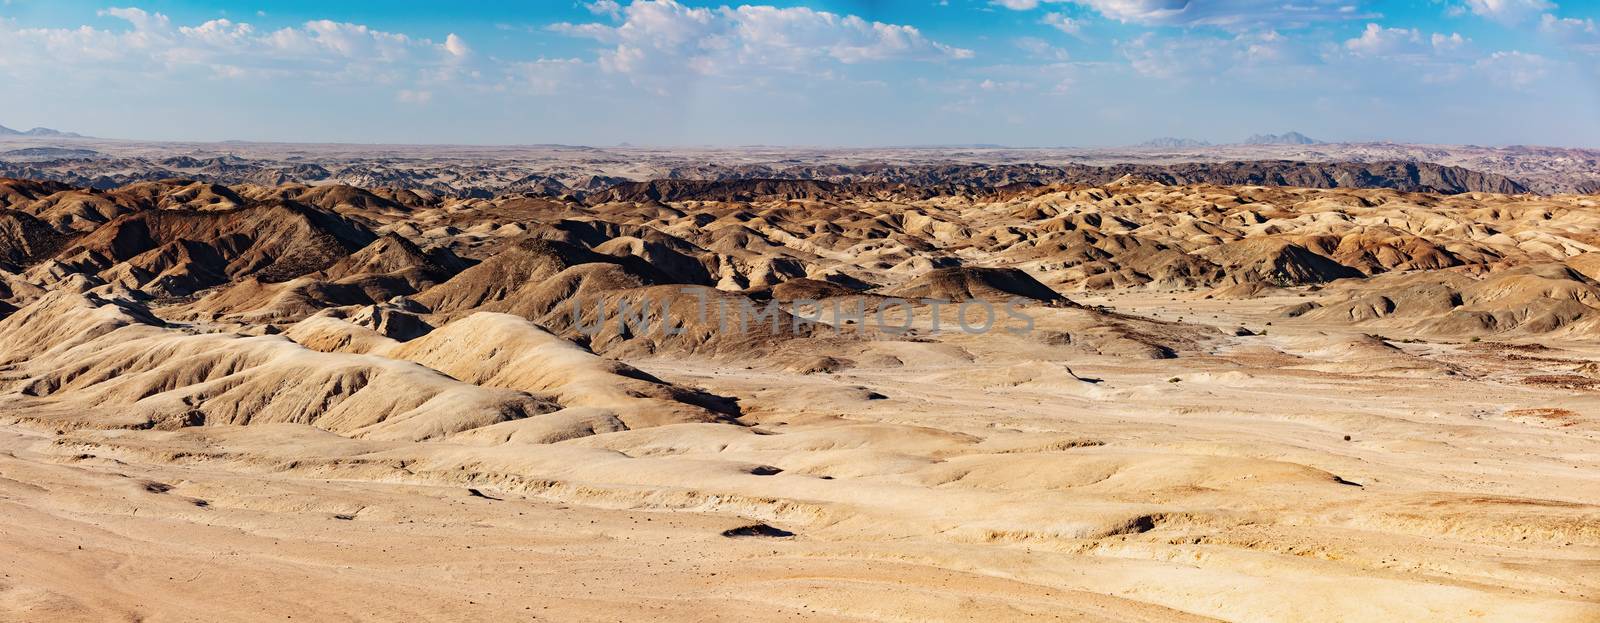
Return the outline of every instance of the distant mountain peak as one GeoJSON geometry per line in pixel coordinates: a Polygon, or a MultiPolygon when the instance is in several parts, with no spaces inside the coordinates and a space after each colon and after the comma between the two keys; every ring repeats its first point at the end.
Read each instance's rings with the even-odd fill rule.
{"type": "Polygon", "coordinates": [[[36,127],[23,133],[29,136],[46,137],[67,138],[84,138],[84,136],[78,133],[62,131],[49,128],[36,127]]]}
{"type": "Polygon", "coordinates": [[[85,138],[81,134],[57,130],[49,128],[37,127],[25,131],[21,131],[0,125],[0,136],[23,136],[42,137],[65,138],[85,138]]]}
{"type": "Polygon", "coordinates": [[[1323,142],[1295,131],[1291,131],[1283,134],[1262,134],[1252,135],[1243,142],[1247,145],[1306,145],[1319,144],[1323,142]]]}
{"type": "Polygon", "coordinates": [[[1206,147],[1212,145],[1207,141],[1187,138],[1173,137],[1159,137],[1144,142],[1135,146],[1139,147],[1162,148],[1187,148],[1206,147]]]}

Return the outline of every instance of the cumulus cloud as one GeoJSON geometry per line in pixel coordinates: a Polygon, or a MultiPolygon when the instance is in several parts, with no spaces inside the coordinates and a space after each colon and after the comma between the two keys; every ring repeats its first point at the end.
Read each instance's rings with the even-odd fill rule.
{"type": "Polygon", "coordinates": [[[1359,19],[1366,15],[1356,7],[1357,0],[1300,0],[1293,2],[1278,0],[1072,0],[1077,4],[1089,7],[1105,17],[1122,22],[1145,25],[1208,25],[1228,27],[1260,26],[1291,27],[1321,21],[1359,19]]]}
{"type": "Polygon", "coordinates": [[[470,56],[471,52],[471,48],[467,45],[463,39],[454,33],[449,33],[443,46],[444,50],[452,56],[458,58],[464,58],[470,56]]]}
{"type": "Polygon", "coordinates": [[[1544,11],[1553,9],[1557,6],[1547,0],[1466,0],[1466,4],[1472,13],[1486,18],[1505,23],[1520,23],[1544,11]]]}
{"type": "Polygon", "coordinates": [[[1600,28],[1593,19],[1560,18],[1550,14],[1546,14],[1541,17],[1540,30],[1565,46],[1581,53],[1596,55],[1600,55],[1600,28]]]}
{"type": "Polygon", "coordinates": [[[1498,51],[1476,62],[1474,68],[1488,77],[1492,84],[1519,89],[1526,89],[1546,77],[1552,66],[1551,61],[1539,55],[1517,51],[1498,51]]]}
{"type": "Polygon", "coordinates": [[[1232,53],[1230,42],[1219,38],[1187,38],[1159,39],[1147,33],[1124,44],[1119,50],[1133,70],[1143,76],[1165,79],[1184,78],[1214,74],[1220,71],[1232,53]]]}
{"type": "Polygon", "coordinates": [[[609,16],[613,18],[619,18],[621,13],[621,5],[615,0],[598,0],[594,2],[585,3],[585,8],[590,12],[596,15],[602,15],[609,16]]]}
{"type": "Polygon", "coordinates": [[[1344,48],[1354,55],[1366,57],[1398,57],[1417,56],[1452,53],[1462,49],[1469,41],[1458,33],[1445,34],[1435,33],[1425,36],[1417,29],[1390,28],[1368,23],[1361,35],[1344,42],[1344,48]]]}
{"type": "Polygon", "coordinates": [[[14,23],[0,19],[0,69],[12,74],[67,71],[91,72],[102,70],[119,72],[123,75],[145,77],[196,70],[220,77],[262,76],[373,81],[400,80],[433,67],[456,63],[471,53],[465,41],[451,33],[443,43],[370,28],[364,25],[326,20],[309,21],[298,27],[262,31],[251,25],[218,18],[197,24],[175,26],[167,15],[126,7],[102,10],[101,14],[126,21],[126,29],[72,28],[17,28],[14,23]]]}
{"type": "Polygon", "coordinates": [[[551,27],[555,32],[594,39],[610,46],[599,53],[597,61],[604,71],[644,77],[687,72],[705,75],[728,74],[743,68],[776,69],[805,72],[825,71],[827,63],[849,64],[901,60],[928,61],[969,59],[973,52],[929,40],[914,26],[889,24],[802,7],[786,8],[764,5],[712,8],[689,7],[674,0],[637,0],[622,9],[620,25],[560,23],[551,27]]]}
{"type": "Polygon", "coordinates": [[[1036,9],[1039,5],[1041,0],[991,0],[991,4],[1013,10],[1022,11],[1036,9]]]}
{"type": "Polygon", "coordinates": [[[581,82],[586,72],[592,70],[592,66],[581,59],[573,58],[540,58],[535,60],[512,63],[508,70],[510,87],[537,95],[551,95],[559,93],[581,82]]]}
{"type": "Polygon", "coordinates": [[[129,22],[136,31],[154,31],[167,29],[170,25],[170,21],[165,15],[157,13],[153,14],[136,7],[114,7],[97,12],[99,15],[115,17],[129,22]]]}
{"type": "Polygon", "coordinates": [[[985,79],[977,84],[977,88],[982,91],[989,92],[1016,92],[1026,90],[1032,88],[1032,84],[1027,82],[989,79],[985,79]]]}
{"type": "Polygon", "coordinates": [[[1188,0],[1084,0],[1078,3],[1089,6],[1108,18],[1126,22],[1149,23],[1165,23],[1183,21],[1197,11],[1188,0]]]}
{"type": "Polygon", "coordinates": [[[1323,59],[1329,69],[1343,75],[1360,77],[1362,81],[1383,89],[1398,89],[1409,83],[1438,85],[1455,82],[1466,76],[1474,60],[1471,40],[1457,33],[1428,33],[1417,29],[1393,28],[1369,23],[1359,36],[1344,41],[1337,51],[1325,55],[1323,59]]]}
{"type": "Polygon", "coordinates": [[[1041,23],[1048,25],[1055,29],[1067,34],[1076,36],[1081,34],[1082,26],[1081,22],[1061,13],[1052,12],[1047,14],[1041,19],[1041,23]]]}
{"type": "Polygon", "coordinates": [[[1470,40],[1465,38],[1458,33],[1452,33],[1449,35],[1444,35],[1440,33],[1433,33],[1430,37],[1430,42],[1434,50],[1438,52],[1445,53],[1454,52],[1462,49],[1470,40]]]}
{"type": "Polygon", "coordinates": [[[1020,49],[1024,51],[1030,58],[1051,61],[1064,61],[1069,59],[1070,55],[1066,50],[1057,47],[1042,39],[1035,37],[1019,37],[1012,42],[1020,49]]]}
{"type": "MultiPolygon", "coordinates": [[[[406,35],[375,30],[364,25],[323,20],[307,21],[301,28],[286,28],[271,32],[260,38],[243,41],[245,45],[270,53],[266,60],[287,59],[335,58],[389,63],[406,59],[422,51],[415,49],[416,42],[406,35]]],[[[429,44],[430,52],[440,51],[443,47],[429,44]]]]}
{"type": "MultiPolygon", "coordinates": [[[[1075,4],[1091,10],[1108,19],[1124,23],[1148,26],[1196,26],[1205,25],[1239,29],[1251,27],[1293,28],[1321,22],[1373,18],[1375,14],[1361,9],[1362,0],[1042,0],[990,0],[990,4],[1018,11],[1034,10],[1049,4],[1075,4]]],[[[1477,0],[1487,2],[1536,2],[1541,0],[1477,0]]]]}
{"type": "Polygon", "coordinates": [[[1387,28],[1374,24],[1368,24],[1360,37],[1347,40],[1344,45],[1349,50],[1360,55],[1373,56],[1394,54],[1418,46],[1421,41],[1420,33],[1414,29],[1387,28]]]}
{"type": "Polygon", "coordinates": [[[1287,36],[1273,30],[1247,32],[1229,36],[1186,36],[1161,38],[1149,33],[1123,43],[1118,50],[1137,73],[1144,76],[1166,79],[1217,79],[1226,75],[1237,76],[1265,68],[1273,68],[1273,79],[1283,78],[1283,71],[1294,70],[1317,61],[1287,36]]]}
{"type": "Polygon", "coordinates": [[[1159,36],[1153,32],[1119,44],[1118,50],[1136,75],[1175,82],[1213,82],[1280,90],[1289,85],[1315,85],[1322,88],[1370,92],[1393,98],[1398,91],[1416,88],[1418,84],[1436,85],[1455,82],[1476,75],[1519,89],[1533,83],[1554,69],[1551,62],[1516,52],[1485,55],[1475,50],[1472,40],[1457,33],[1431,33],[1416,29],[1386,27],[1380,24],[1367,24],[1356,36],[1329,41],[1304,31],[1253,30],[1229,36],[1210,36],[1195,32],[1180,36],[1159,36]]]}

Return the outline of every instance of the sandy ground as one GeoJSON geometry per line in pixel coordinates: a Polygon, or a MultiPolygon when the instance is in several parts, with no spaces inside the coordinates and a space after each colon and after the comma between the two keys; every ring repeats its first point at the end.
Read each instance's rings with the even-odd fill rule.
{"type": "Polygon", "coordinates": [[[1392,348],[1375,347],[1348,327],[1268,326],[1268,311],[1289,300],[1209,301],[1146,293],[1074,298],[1143,316],[1267,331],[1265,335],[1218,338],[1203,356],[1156,360],[1064,355],[1020,340],[941,334],[936,340],[878,345],[903,365],[863,365],[835,374],[798,375],[729,364],[647,359],[629,362],[672,382],[740,398],[747,429],[718,424],[669,425],[545,445],[466,446],[353,440],[301,426],[208,427],[175,431],[51,431],[7,425],[0,435],[0,619],[17,621],[488,620],[608,621],[851,620],[1593,621],[1600,613],[1600,460],[1595,393],[1527,381],[1600,358],[1600,347],[1571,345],[1533,355],[1499,344],[1413,341],[1391,334],[1392,348]],[[752,524],[775,530],[752,537],[723,534],[752,524]]]}
{"type": "Polygon", "coordinates": [[[1176,613],[1106,597],[1083,595],[975,572],[956,571],[880,548],[857,549],[824,542],[725,538],[717,534],[746,523],[719,516],[601,510],[521,497],[489,499],[456,488],[243,476],[210,470],[106,465],[60,465],[25,450],[40,439],[8,430],[3,441],[4,502],[2,603],[8,620],[484,620],[857,620],[887,613],[906,616],[1023,617],[1041,620],[1078,620],[1097,615],[1134,620],[1158,620],[1176,613]]]}

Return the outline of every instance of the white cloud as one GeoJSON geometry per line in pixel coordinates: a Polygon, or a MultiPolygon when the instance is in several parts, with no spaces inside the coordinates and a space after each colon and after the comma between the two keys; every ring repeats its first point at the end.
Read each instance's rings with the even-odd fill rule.
{"type": "Polygon", "coordinates": [[[1320,21],[1358,19],[1368,16],[1355,8],[1356,0],[1299,0],[1291,2],[1280,0],[1072,0],[1077,4],[1088,6],[1107,18],[1122,22],[1146,25],[1209,25],[1229,27],[1260,26],[1292,27],[1320,21]]]}
{"type": "Polygon", "coordinates": [[[855,16],[844,16],[803,8],[783,8],[745,5],[731,11],[723,11],[722,16],[732,27],[733,44],[739,47],[743,58],[803,58],[808,60],[824,55],[845,63],[898,59],[931,60],[969,58],[972,52],[929,41],[913,26],[869,22],[855,16]]]}
{"type": "Polygon", "coordinates": [[[899,60],[933,61],[971,58],[973,52],[929,40],[915,27],[877,22],[803,7],[785,8],[763,5],[747,5],[714,9],[688,7],[674,0],[637,0],[622,9],[621,24],[614,26],[602,24],[555,24],[550,29],[569,35],[595,39],[612,47],[600,51],[597,61],[604,71],[638,76],[643,79],[687,72],[704,75],[727,74],[745,68],[794,71],[807,73],[826,72],[830,63],[850,64],[899,60]]]}
{"type": "Polygon", "coordinates": [[[1139,75],[1164,79],[1207,80],[1224,80],[1268,67],[1271,80],[1282,80],[1288,70],[1301,68],[1317,61],[1303,47],[1275,30],[1248,32],[1225,37],[1197,36],[1158,37],[1149,33],[1122,44],[1118,50],[1139,75]]]}
{"type": "Polygon", "coordinates": [[[256,34],[254,27],[249,24],[232,22],[226,19],[215,19],[196,26],[185,26],[178,29],[179,34],[190,39],[204,48],[221,49],[232,46],[244,45],[256,34]]]}
{"type": "Polygon", "coordinates": [[[1253,64],[1260,64],[1278,62],[1294,62],[1300,54],[1292,48],[1288,38],[1275,31],[1271,30],[1241,37],[1237,41],[1244,46],[1243,55],[1246,60],[1253,64]]]}
{"type": "Polygon", "coordinates": [[[1149,32],[1121,46],[1120,51],[1133,69],[1140,75],[1163,79],[1192,78],[1220,73],[1231,53],[1226,49],[1230,46],[1228,40],[1213,38],[1188,38],[1158,39],[1149,32]]]}
{"type": "Polygon", "coordinates": [[[1078,3],[1091,7],[1106,17],[1120,21],[1142,23],[1162,23],[1180,21],[1194,8],[1188,0],[1083,0],[1078,3]]]}
{"type": "Polygon", "coordinates": [[[1593,19],[1560,18],[1550,14],[1546,14],[1541,17],[1541,30],[1547,33],[1554,34],[1565,38],[1580,37],[1595,37],[1600,34],[1600,28],[1593,19]]]}
{"type": "Polygon", "coordinates": [[[1539,55],[1517,51],[1498,51],[1474,63],[1474,68],[1489,77],[1491,83],[1518,89],[1526,89],[1547,76],[1552,65],[1549,60],[1539,55]]]}
{"type": "Polygon", "coordinates": [[[1440,33],[1433,33],[1430,38],[1430,42],[1434,50],[1441,53],[1445,53],[1454,52],[1462,49],[1470,40],[1463,37],[1458,33],[1452,33],[1447,36],[1440,33]]]}
{"type": "Polygon", "coordinates": [[[1081,34],[1082,24],[1066,15],[1061,13],[1052,12],[1047,14],[1042,18],[1041,22],[1064,33],[1076,36],[1081,34]]]}
{"type": "Polygon", "coordinates": [[[1341,75],[1353,76],[1370,89],[1392,91],[1416,84],[1439,85],[1454,83],[1468,76],[1475,61],[1472,40],[1457,33],[1428,33],[1416,29],[1388,28],[1375,24],[1367,24],[1361,35],[1344,41],[1337,51],[1325,54],[1323,59],[1328,69],[1341,75]]]}
{"type": "Polygon", "coordinates": [[[443,46],[444,50],[454,57],[463,58],[470,56],[471,52],[471,48],[467,45],[463,39],[454,33],[449,33],[443,46]]]}
{"type": "Polygon", "coordinates": [[[1600,28],[1593,19],[1559,18],[1553,15],[1546,14],[1541,17],[1540,30],[1562,44],[1581,53],[1600,55],[1600,28]]]}
{"type": "Polygon", "coordinates": [[[574,58],[560,58],[554,59],[540,58],[535,60],[513,63],[508,70],[512,87],[538,95],[553,95],[582,82],[586,72],[590,72],[593,68],[583,60],[574,58]]]}
{"type": "Polygon", "coordinates": [[[598,0],[584,5],[587,10],[593,14],[609,16],[615,19],[620,17],[621,13],[621,5],[615,0],[598,0]]]}
{"type": "Polygon", "coordinates": [[[1412,52],[1420,45],[1422,40],[1419,31],[1412,29],[1386,28],[1376,24],[1368,24],[1360,37],[1347,40],[1344,45],[1347,50],[1362,56],[1386,56],[1412,52]]]}
{"type": "Polygon", "coordinates": [[[124,7],[106,9],[100,14],[126,21],[125,29],[101,29],[88,26],[73,28],[17,28],[13,22],[0,19],[0,75],[47,75],[69,71],[81,76],[102,72],[111,77],[145,79],[166,74],[196,71],[212,77],[273,77],[375,82],[406,81],[433,68],[458,63],[471,52],[462,38],[451,33],[443,44],[375,29],[364,25],[324,20],[309,21],[300,26],[267,31],[226,19],[214,19],[197,24],[175,26],[167,15],[124,7]]]}
{"type": "Polygon", "coordinates": [[[1505,23],[1519,23],[1544,11],[1553,9],[1557,6],[1547,0],[1465,0],[1472,13],[1493,20],[1505,23]]]}
{"type": "Polygon", "coordinates": [[[1070,56],[1066,50],[1057,47],[1042,39],[1034,37],[1021,37],[1012,41],[1017,47],[1027,53],[1029,57],[1040,60],[1057,61],[1066,61],[1070,56]]]}
{"type": "Polygon", "coordinates": [[[423,105],[431,102],[433,94],[429,91],[423,90],[415,90],[403,89],[398,92],[396,96],[397,101],[404,103],[423,105]]]}
{"type": "Polygon", "coordinates": [[[1344,41],[1344,49],[1355,56],[1364,57],[1393,58],[1437,56],[1449,55],[1462,50],[1471,41],[1456,33],[1449,34],[1435,33],[1427,35],[1416,29],[1389,28],[1368,23],[1361,36],[1344,41]]]}
{"type": "Polygon", "coordinates": [[[998,92],[1013,93],[1030,89],[1033,86],[1028,82],[1005,80],[996,80],[991,78],[983,80],[976,85],[978,89],[985,92],[998,92]]]}
{"type": "Polygon", "coordinates": [[[1039,6],[1040,0],[991,0],[990,4],[1004,7],[1005,8],[1018,11],[1032,10],[1039,6]]]}
{"type": "Polygon", "coordinates": [[[97,12],[99,15],[115,17],[129,22],[136,31],[150,31],[165,30],[170,27],[170,21],[165,15],[157,13],[152,14],[135,7],[114,7],[97,12]]]}

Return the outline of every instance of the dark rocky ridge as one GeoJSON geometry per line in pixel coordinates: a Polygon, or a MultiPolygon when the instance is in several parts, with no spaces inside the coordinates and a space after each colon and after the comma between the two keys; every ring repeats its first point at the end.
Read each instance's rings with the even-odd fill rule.
{"type": "Polygon", "coordinates": [[[1317,188],[1389,188],[1403,191],[1457,194],[1470,192],[1523,193],[1538,190],[1510,177],[1457,167],[1417,161],[1327,162],[1264,160],[1162,164],[1063,165],[946,163],[940,164],[787,164],[779,162],[735,165],[710,163],[673,166],[651,176],[665,181],[751,181],[746,185],[698,190],[680,183],[638,182],[593,173],[556,176],[535,173],[536,164],[438,163],[418,169],[399,168],[386,160],[337,164],[263,160],[228,156],[212,158],[61,158],[0,163],[0,177],[56,181],[89,188],[110,189],[134,183],[181,178],[217,184],[323,184],[334,182],[370,188],[432,193],[439,196],[484,197],[509,193],[586,198],[610,197],[616,200],[741,200],[759,197],[802,199],[833,191],[827,184],[856,185],[854,190],[916,196],[918,187],[942,191],[981,191],[1014,184],[1104,184],[1126,176],[1172,184],[1260,185],[1317,188]],[[809,184],[774,185],[764,180],[805,181],[809,184]]]}
{"type": "Polygon", "coordinates": [[[595,204],[616,201],[642,202],[653,201],[663,202],[693,200],[728,201],[747,201],[757,199],[778,199],[783,200],[818,199],[838,195],[844,187],[834,182],[803,179],[775,179],[700,180],[655,180],[644,182],[624,182],[588,196],[585,202],[595,204]]]}
{"type": "Polygon", "coordinates": [[[1127,177],[1167,184],[1197,184],[1331,188],[1386,188],[1409,192],[1452,194],[1475,192],[1517,194],[1529,192],[1525,186],[1507,177],[1434,164],[1405,162],[1355,163],[1313,163],[1289,161],[1256,161],[1250,162],[1093,166],[996,165],[906,166],[867,165],[856,167],[836,166],[775,170],[759,166],[720,171],[696,171],[709,177],[625,183],[588,196],[588,203],[611,201],[681,201],[690,200],[745,201],[756,199],[819,199],[842,192],[870,196],[921,194],[919,190],[945,192],[1050,184],[1102,185],[1127,177]]]}
{"type": "Polygon", "coordinates": [[[30,148],[22,148],[0,152],[0,160],[19,161],[43,161],[72,158],[92,158],[100,156],[99,152],[89,149],[54,147],[34,147],[30,148]]]}
{"type": "MultiPolygon", "coordinates": [[[[1402,162],[1355,163],[1313,163],[1286,161],[1256,161],[1212,164],[1206,163],[1165,166],[1121,165],[1106,168],[1111,171],[1169,184],[1203,183],[1219,185],[1253,185],[1316,188],[1387,188],[1409,192],[1428,192],[1446,194],[1481,192],[1516,194],[1530,192],[1523,184],[1501,175],[1483,173],[1463,168],[1426,163],[1402,162]]],[[[1079,183],[1105,183],[1085,180],[1079,183]]]]}

